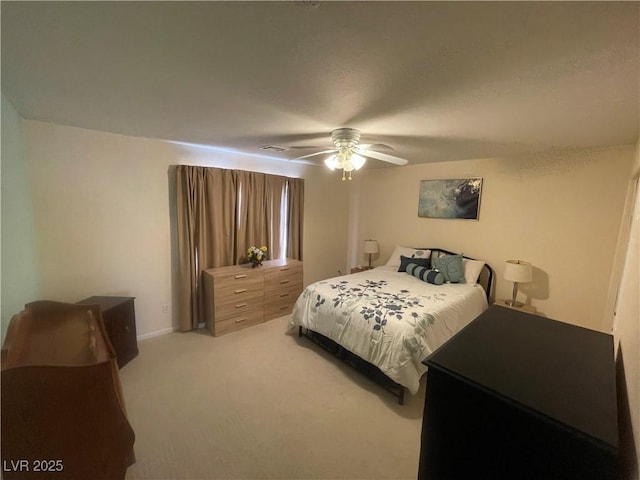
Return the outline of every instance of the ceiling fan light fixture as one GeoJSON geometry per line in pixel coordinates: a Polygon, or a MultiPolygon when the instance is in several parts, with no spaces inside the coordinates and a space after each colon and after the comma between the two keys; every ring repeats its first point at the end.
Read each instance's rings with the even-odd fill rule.
{"type": "Polygon", "coordinates": [[[338,162],[336,159],[337,155],[331,155],[331,156],[324,160],[325,165],[332,171],[338,168],[338,162]]]}
{"type": "Polygon", "coordinates": [[[352,162],[353,168],[354,170],[358,170],[363,167],[366,162],[366,158],[360,155],[356,154],[352,154],[350,160],[351,164],[352,162]]]}
{"type": "Polygon", "coordinates": [[[353,152],[351,148],[341,147],[337,154],[333,155],[325,159],[324,163],[330,170],[341,169],[343,170],[343,174],[342,179],[352,179],[351,174],[352,171],[360,169],[366,162],[366,158],[353,152]],[[349,171],[349,176],[344,175],[349,171]]]}
{"type": "Polygon", "coordinates": [[[331,138],[335,147],[331,149],[304,155],[293,160],[300,160],[318,155],[333,154],[324,160],[325,165],[331,170],[342,170],[342,180],[352,179],[352,172],[358,170],[364,166],[368,157],[378,160],[397,165],[404,165],[408,163],[407,160],[385,153],[375,151],[370,147],[383,146],[385,145],[375,144],[371,145],[367,144],[359,145],[361,135],[361,131],[351,128],[339,128],[331,132],[331,138]]]}

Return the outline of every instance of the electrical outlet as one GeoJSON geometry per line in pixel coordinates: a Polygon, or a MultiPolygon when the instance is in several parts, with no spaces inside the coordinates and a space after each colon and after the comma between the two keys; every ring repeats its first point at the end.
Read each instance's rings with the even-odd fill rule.
{"type": "Polygon", "coordinates": [[[167,304],[162,304],[161,309],[163,314],[168,314],[169,312],[169,305],[167,304]]]}

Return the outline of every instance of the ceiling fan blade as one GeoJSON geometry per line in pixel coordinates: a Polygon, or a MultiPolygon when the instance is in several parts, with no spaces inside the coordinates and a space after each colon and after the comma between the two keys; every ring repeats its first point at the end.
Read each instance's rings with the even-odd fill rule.
{"type": "Polygon", "coordinates": [[[377,143],[375,144],[360,144],[359,143],[358,148],[362,150],[374,150],[378,151],[382,150],[393,151],[394,149],[390,146],[385,144],[377,143]]]}
{"type": "Polygon", "coordinates": [[[316,149],[325,148],[328,146],[326,145],[321,145],[323,146],[315,145],[294,145],[287,148],[292,149],[298,150],[309,149],[316,149]]]}
{"type": "Polygon", "coordinates": [[[409,162],[407,160],[397,157],[383,153],[370,150],[362,149],[358,148],[356,150],[358,154],[368,157],[380,160],[397,165],[405,165],[409,162]]]}
{"type": "Polygon", "coordinates": [[[291,160],[299,160],[307,158],[314,156],[328,153],[332,153],[337,151],[337,149],[329,149],[331,150],[326,150],[309,154],[303,156],[297,157],[291,160]]]}

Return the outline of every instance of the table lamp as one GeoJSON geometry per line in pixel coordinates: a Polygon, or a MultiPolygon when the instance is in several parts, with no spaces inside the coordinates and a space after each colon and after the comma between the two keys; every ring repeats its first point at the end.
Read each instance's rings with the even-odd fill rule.
{"type": "Polygon", "coordinates": [[[372,254],[374,254],[378,253],[379,249],[378,248],[378,244],[376,240],[365,240],[364,242],[364,246],[363,250],[365,254],[368,254],[369,258],[369,263],[368,268],[372,268],[371,258],[372,254]]]}
{"type": "Polygon", "coordinates": [[[516,301],[518,290],[518,283],[524,283],[531,282],[532,278],[532,267],[530,263],[518,260],[507,260],[504,271],[504,277],[506,280],[514,282],[513,288],[512,299],[504,301],[506,304],[515,307],[520,307],[525,305],[521,302],[516,301]]]}

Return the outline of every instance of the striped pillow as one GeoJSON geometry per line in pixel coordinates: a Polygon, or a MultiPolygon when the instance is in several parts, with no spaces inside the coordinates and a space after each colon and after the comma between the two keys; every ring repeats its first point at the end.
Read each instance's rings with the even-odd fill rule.
{"type": "Polygon", "coordinates": [[[401,262],[399,267],[398,272],[405,272],[408,264],[413,263],[419,266],[429,267],[430,263],[430,257],[425,258],[421,258],[407,257],[401,255],[400,258],[401,262]]]}
{"type": "Polygon", "coordinates": [[[421,280],[425,282],[437,285],[442,285],[445,281],[444,277],[440,271],[427,269],[426,267],[418,265],[414,263],[409,263],[406,269],[406,273],[412,275],[421,280]]]}

